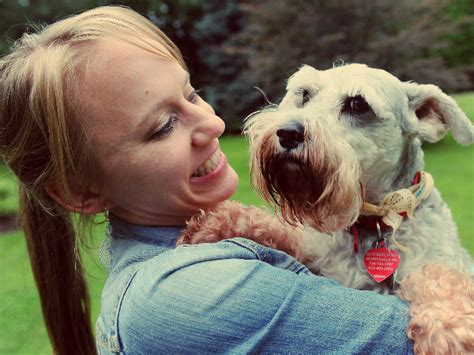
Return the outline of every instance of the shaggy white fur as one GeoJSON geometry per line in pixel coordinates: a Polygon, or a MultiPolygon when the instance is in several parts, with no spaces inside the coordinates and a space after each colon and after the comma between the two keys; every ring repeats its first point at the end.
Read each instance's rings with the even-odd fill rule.
{"type": "MultiPolygon", "coordinates": [[[[348,229],[358,218],[363,201],[378,205],[388,193],[410,186],[415,173],[424,169],[421,140],[434,142],[442,138],[449,128],[458,142],[465,145],[473,143],[474,127],[455,102],[435,86],[401,82],[389,73],[359,64],[353,64],[322,71],[304,65],[288,81],[286,94],[279,105],[273,105],[252,115],[247,119],[245,128],[251,144],[251,169],[255,186],[267,200],[274,203],[287,223],[278,223],[275,218],[253,207],[245,207],[229,202],[192,220],[179,243],[201,243],[239,236],[245,236],[263,244],[281,249],[293,255],[303,262],[314,272],[337,280],[345,286],[385,293],[394,293],[411,302],[411,322],[407,334],[415,343],[415,352],[425,354],[474,353],[474,287],[469,271],[473,265],[470,256],[460,245],[456,228],[449,209],[436,189],[429,196],[415,211],[414,218],[405,220],[396,232],[397,242],[406,248],[399,251],[401,261],[394,278],[396,283],[377,282],[369,275],[363,262],[364,253],[381,237],[376,230],[360,227],[360,250],[355,253],[352,235],[348,229]]],[[[383,231],[383,237],[391,249],[398,249],[391,238],[391,231],[383,231]]]]}

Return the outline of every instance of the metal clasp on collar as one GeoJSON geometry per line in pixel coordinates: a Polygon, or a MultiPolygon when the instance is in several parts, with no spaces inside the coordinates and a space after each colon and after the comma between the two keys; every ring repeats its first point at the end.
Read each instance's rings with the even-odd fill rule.
{"type": "Polygon", "coordinates": [[[387,247],[387,239],[382,234],[382,230],[379,222],[378,220],[374,223],[376,223],[377,234],[378,238],[373,245],[373,248],[379,248],[379,246],[382,242],[383,243],[382,247],[383,246],[387,247]]]}

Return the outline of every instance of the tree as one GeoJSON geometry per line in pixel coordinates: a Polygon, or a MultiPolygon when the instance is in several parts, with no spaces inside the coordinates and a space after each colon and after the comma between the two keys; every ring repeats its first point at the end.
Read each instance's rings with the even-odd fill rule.
{"type": "Polygon", "coordinates": [[[261,0],[254,6],[248,20],[248,24],[241,35],[251,48],[249,67],[253,77],[259,78],[259,84],[276,100],[282,93],[284,80],[302,64],[309,64],[322,69],[330,68],[335,61],[360,62],[390,71],[401,79],[436,84],[449,91],[473,88],[464,72],[455,67],[449,67],[447,60],[439,54],[453,46],[448,35],[460,34],[460,21],[456,23],[443,13],[451,3],[447,1],[429,1],[415,2],[408,0],[395,1],[385,0],[360,1],[356,0],[322,1],[295,0],[290,3],[284,0],[261,0]]]}
{"type": "MultiPolygon", "coordinates": [[[[422,83],[433,83],[448,91],[474,89],[474,8],[471,0],[398,0],[332,0],[205,0],[68,0],[57,2],[46,0],[0,0],[0,30],[13,41],[30,28],[29,22],[50,23],[69,14],[100,5],[115,4],[126,5],[146,16],[163,30],[181,49],[189,68],[194,87],[205,87],[203,95],[226,122],[228,131],[239,131],[243,117],[265,105],[264,96],[253,87],[259,87],[276,103],[283,93],[284,82],[301,64],[309,64],[322,69],[330,68],[337,61],[361,62],[390,71],[403,80],[412,80],[422,83]]],[[[11,43],[3,39],[0,43],[0,52],[5,52],[11,43]]]]}
{"type": "Polygon", "coordinates": [[[244,2],[235,0],[226,1],[212,0],[202,3],[203,16],[194,23],[193,38],[197,44],[200,69],[195,77],[199,83],[205,87],[204,95],[206,99],[227,123],[227,132],[239,132],[242,119],[249,114],[251,109],[263,103],[261,94],[252,88],[254,81],[251,77],[251,73],[248,69],[248,47],[239,35],[245,26],[247,14],[247,7],[244,2]]]}

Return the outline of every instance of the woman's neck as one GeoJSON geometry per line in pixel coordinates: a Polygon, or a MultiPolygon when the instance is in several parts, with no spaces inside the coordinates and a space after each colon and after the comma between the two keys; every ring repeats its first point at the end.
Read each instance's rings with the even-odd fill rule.
{"type": "Polygon", "coordinates": [[[141,213],[136,213],[123,209],[119,207],[115,207],[109,211],[111,213],[121,219],[129,223],[137,225],[148,226],[185,226],[187,221],[192,217],[191,215],[187,216],[167,215],[160,215],[141,213]]]}

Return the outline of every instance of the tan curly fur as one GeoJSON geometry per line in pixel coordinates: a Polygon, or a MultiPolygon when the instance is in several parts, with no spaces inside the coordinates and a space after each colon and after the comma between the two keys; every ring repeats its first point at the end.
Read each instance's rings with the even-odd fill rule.
{"type": "Polygon", "coordinates": [[[260,244],[272,248],[281,250],[294,257],[301,262],[307,262],[309,258],[303,247],[300,244],[302,236],[297,227],[285,224],[275,216],[263,209],[252,206],[246,206],[234,201],[224,201],[214,209],[194,216],[187,223],[187,228],[181,235],[176,245],[189,244],[211,243],[226,239],[240,237],[251,239],[260,244]]]}
{"type": "Polygon", "coordinates": [[[463,354],[474,353],[474,289],[472,280],[468,275],[446,266],[438,264],[430,264],[423,267],[420,271],[408,275],[401,284],[399,297],[410,302],[410,312],[411,318],[408,330],[408,336],[415,342],[415,352],[419,354],[463,354]],[[437,336],[444,333],[443,337],[437,336]],[[472,326],[466,327],[466,323],[472,326]]]}

